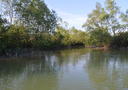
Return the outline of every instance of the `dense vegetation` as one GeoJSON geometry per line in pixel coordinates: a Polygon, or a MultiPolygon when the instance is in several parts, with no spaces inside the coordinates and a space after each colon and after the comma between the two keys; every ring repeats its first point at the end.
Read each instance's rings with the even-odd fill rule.
{"type": "Polygon", "coordinates": [[[58,24],[58,20],[59,20],[55,11],[49,9],[43,0],[2,0],[0,1],[2,8],[0,18],[0,54],[6,54],[9,52],[14,52],[19,51],[22,49],[42,49],[40,50],[49,49],[53,49],[65,47],[78,46],[97,46],[99,47],[110,46],[115,48],[128,47],[128,34],[127,30],[128,24],[128,11],[126,11],[126,13],[120,11],[120,9],[117,5],[115,1],[116,0],[106,0],[104,7],[99,3],[96,4],[96,9],[92,11],[93,12],[88,15],[88,18],[83,26],[85,30],[86,31],[78,30],[74,28],[67,29],[58,24]]]}

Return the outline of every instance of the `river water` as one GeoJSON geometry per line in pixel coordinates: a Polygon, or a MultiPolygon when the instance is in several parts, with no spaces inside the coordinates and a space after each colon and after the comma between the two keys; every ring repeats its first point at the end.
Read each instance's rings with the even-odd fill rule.
{"type": "Polygon", "coordinates": [[[51,51],[44,53],[44,52],[28,56],[27,55],[22,57],[9,58],[5,60],[3,59],[0,60],[0,90],[128,90],[128,51],[122,50],[100,50],[80,49],[71,49],[69,50],[51,51]]]}

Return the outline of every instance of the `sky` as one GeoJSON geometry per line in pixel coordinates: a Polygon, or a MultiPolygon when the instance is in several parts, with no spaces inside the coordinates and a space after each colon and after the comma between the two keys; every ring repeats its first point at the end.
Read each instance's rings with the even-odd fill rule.
{"type": "MultiPolygon", "coordinates": [[[[47,4],[49,8],[55,10],[58,16],[62,18],[64,22],[65,20],[68,23],[69,27],[73,27],[73,26],[77,28],[78,29],[82,29],[82,26],[84,22],[86,22],[87,17],[89,13],[91,13],[92,10],[95,9],[96,2],[100,2],[103,5],[105,1],[106,0],[44,0],[46,4],[47,4]]],[[[116,1],[118,5],[119,6],[121,7],[121,11],[126,11],[124,10],[128,9],[128,0],[116,0],[116,1]]]]}

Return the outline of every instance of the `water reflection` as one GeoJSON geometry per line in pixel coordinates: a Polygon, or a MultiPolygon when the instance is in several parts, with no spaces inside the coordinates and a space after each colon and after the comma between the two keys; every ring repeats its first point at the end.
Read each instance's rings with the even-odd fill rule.
{"type": "Polygon", "coordinates": [[[0,90],[128,90],[128,51],[117,51],[113,50],[105,51],[99,50],[79,49],[73,49],[69,50],[54,51],[48,52],[41,52],[36,55],[36,54],[32,55],[32,57],[28,55],[26,58],[26,56],[17,58],[10,58],[7,60],[1,60],[0,63],[0,90]]]}
{"type": "Polygon", "coordinates": [[[126,51],[105,51],[107,52],[103,51],[94,51],[90,52],[90,59],[88,60],[87,67],[88,67],[87,71],[89,75],[89,77],[92,83],[93,87],[97,89],[98,90],[128,90],[128,77],[127,79],[128,75],[128,55],[127,57],[128,52],[126,51]]]}

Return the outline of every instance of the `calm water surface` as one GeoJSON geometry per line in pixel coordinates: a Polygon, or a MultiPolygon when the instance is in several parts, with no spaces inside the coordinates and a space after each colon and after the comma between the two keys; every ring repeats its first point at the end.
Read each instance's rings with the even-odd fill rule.
{"type": "Polygon", "coordinates": [[[107,51],[99,50],[79,49],[74,49],[70,50],[64,50],[53,52],[42,53],[34,54],[31,56],[27,56],[16,58],[12,58],[5,60],[1,60],[0,63],[0,90],[128,90],[128,51],[120,51],[110,50],[107,51]]]}

